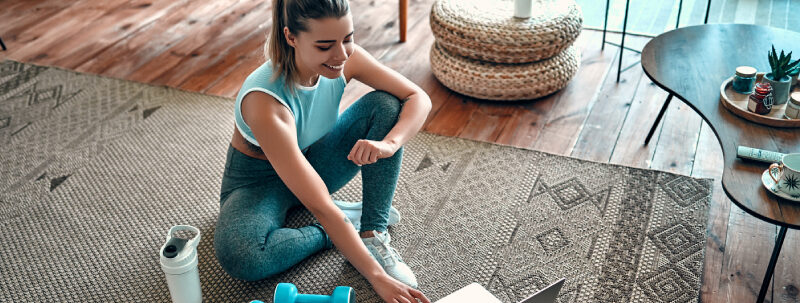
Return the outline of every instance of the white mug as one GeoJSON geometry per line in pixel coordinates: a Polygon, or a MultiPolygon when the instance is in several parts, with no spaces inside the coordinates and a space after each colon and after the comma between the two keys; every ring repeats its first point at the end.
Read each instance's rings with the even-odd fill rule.
{"type": "Polygon", "coordinates": [[[768,171],[770,176],[776,184],[776,189],[793,197],[800,197],[800,153],[794,153],[792,154],[787,154],[783,156],[780,164],[774,162],[770,167],[768,171]]]}

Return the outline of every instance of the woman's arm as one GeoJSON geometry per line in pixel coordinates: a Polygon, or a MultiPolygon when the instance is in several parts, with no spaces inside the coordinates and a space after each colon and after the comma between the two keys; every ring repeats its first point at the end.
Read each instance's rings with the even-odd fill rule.
{"type": "Polygon", "coordinates": [[[304,156],[298,146],[294,119],[289,110],[273,97],[261,92],[251,92],[242,101],[243,120],[251,127],[252,131],[262,150],[280,178],[300,201],[314,216],[322,225],[334,244],[359,272],[371,282],[383,278],[386,274],[382,267],[372,258],[352,225],[347,223],[345,214],[334,205],[324,182],[304,156]]]}
{"type": "MultiPolygon", "coordinates": [[[[345,64],[344,73],[347,81],[355,79],[377,90],[385,91],[404,101],[398,122],[382,141],[391,147],[391,154],[380,156],[384,158],[390,156],[415,135],[422,127],[432,106],[429,96],[418,86],[397,72],[380,63],[360,46],[355,45],[355,50],[345,64]]],[[[376,162],[372,159],[356,164],[367,164],[376,162]]]]}

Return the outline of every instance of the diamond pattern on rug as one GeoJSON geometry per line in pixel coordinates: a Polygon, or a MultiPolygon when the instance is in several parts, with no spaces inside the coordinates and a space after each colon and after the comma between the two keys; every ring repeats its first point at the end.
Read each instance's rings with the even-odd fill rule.
{"type": "Polygon", "coordinates": [[[569,244],[569,240],[566,238],[558,227],[554,227],[536,237],[536,238],[542,246],[546,252],[551,253],[554,251],[562,248],[569,244]]]}
{"type": "Polygon", "coordinates": [[[696,292],[690,291],[691,287],[674,268],[668,268],[640,282],[640,285],[649,298],[658,302],[689,302],[692,298],[697,296],[696,292]]]}
{"type": "Polygon", "coordinates": [[[656,228],[647,235],[664,255],[672,262],[678,262],[703,249],[703,239],[704,233],[697,233],[696,230],[687,225],[682,222],[656,228]]]}
{"type": "MultiPolygon", "coordinates": [[[[169,226],[186,223],[198,227],[203,235],[198,250],[200,278],[205,302],[245,302],[256,299],[269,300],[277,282],[294,282],[302,293],[330,293],[337,284],[354,287],[361,303],[381,302],[368,283],[336,249],[321,251],[274,278],[253,282],[234,280],[221,269],[214,255],[213,238],[219,206],[219,187],[233,124],[233,100],[10,61],[0,62],[0,210],[0,250],[4,275],[0,275],[1,302],[60,301],[168,302],[171,298],[156,256],[169,226]]],[[[696,302],[699,293],[711,186],[710,180],[580,160],[535,151],[422,133],[405,145],[403,163],[393,204],[402,214],[403,220],[390,228],[394,246],[417,275],[421,288],[433,301],[473,281],[482,284],[504,302],[515,302],[561,278],[567,278],[558,302],[696,302]]],[[[361,174],[333,196],[344,201],[361,200],[361,174]]],[[[304,208],[295,208],[287,215],[287,228],[309,225],[314,219],[304,208]]]]}
{"type": "Polygon", "coordinates": [[[680,206],[687,206],[692,204],[699,197],[703,197],[708,195],[710,190],[702,183],[695,179],[690,179],[675,177],[665,182],[659,183],[662,189],[680,206]]]}

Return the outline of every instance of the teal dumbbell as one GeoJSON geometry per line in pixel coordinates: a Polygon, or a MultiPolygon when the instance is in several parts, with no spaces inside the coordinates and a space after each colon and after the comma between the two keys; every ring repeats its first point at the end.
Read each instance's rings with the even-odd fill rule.
{"type": "Polygon", "coordinates": [[[341,286],[336,287],[331,295],[299,294],[296,286],[290,283],[279,283],[276,288],[274,296],[274,303],[356,303],[356,298],[354,290],[351,287],[341,286]]]}

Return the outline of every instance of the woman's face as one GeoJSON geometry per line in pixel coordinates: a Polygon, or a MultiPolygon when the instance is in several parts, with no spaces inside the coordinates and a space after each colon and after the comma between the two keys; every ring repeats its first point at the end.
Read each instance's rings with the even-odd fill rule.
{"type": "MultiPolygon", "coordinates": [[[[289,45],[294,47],[296,63],[302,76],[314,78],[319,74],[332,80],[341,76],[345,62],[354,51],[353,40],[353,27],[352,16],[348,13],[345,17],[337,18],[309,19],[307,32],[299,32],[298,35],[293,35],[284,27],[284,33],[289,45]]],[[[300,79],[304,81],[309,79],[300,79]]]]}

